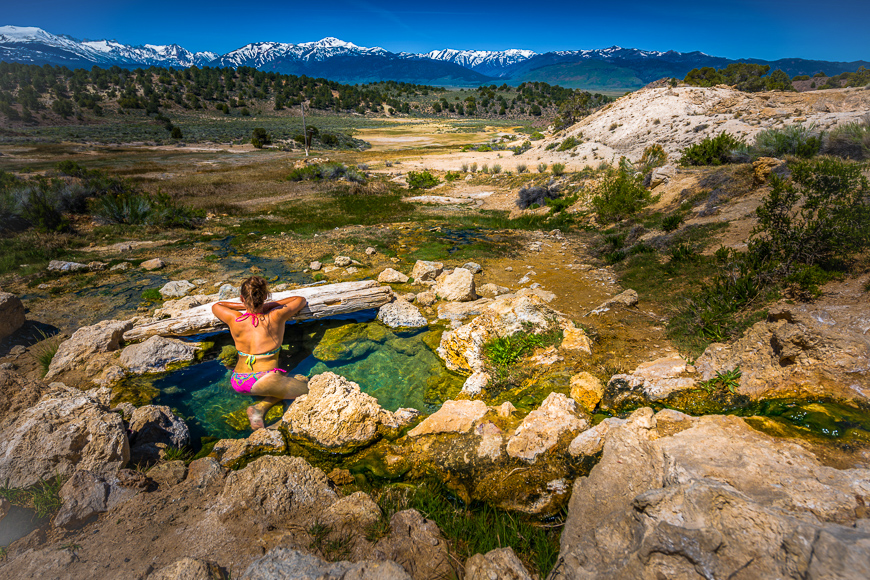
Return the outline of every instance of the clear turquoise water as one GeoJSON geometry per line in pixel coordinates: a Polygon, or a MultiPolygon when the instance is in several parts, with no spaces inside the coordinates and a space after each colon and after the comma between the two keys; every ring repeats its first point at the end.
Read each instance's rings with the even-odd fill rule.
{"type": "MultiPolygon", "coordinates": [[[[394,410],[400,407],[410,407],[430,413],[442,402],[433,398],[433,389],[441,393],[446,385],[457,392],[463,380],[448,371],[438,356],[424,341],[422,332],[395,333],[374,320],[377,311],[366,311],[342,318],[334,318],[287,326],[284,343],[290,348],[282,353],[279,366],[294,374],[302,374],[310,377],[328,371],[335,372],[359,384],[363,391],[375,397],[384,408],[394,410]],[[320,352],[328,344],[328,352],[320,352]]],[[[252,398],[235,392],[230,386],[230,370],[217,357],[223,345],[232,345],[228,332],[209,336],[191,337],[192,340],[208,340],[217,342],[204,361],[157,377],[132,379],[120,389],[128,394],[125,398],[143,405],[150,397],[152,404],[169,406],[188,423],[194,443],[204,437],[234,438],[247,436],[251,431],[234,428],[226,418],[230,413],[242,411],[252,402],[252,398]]]]}

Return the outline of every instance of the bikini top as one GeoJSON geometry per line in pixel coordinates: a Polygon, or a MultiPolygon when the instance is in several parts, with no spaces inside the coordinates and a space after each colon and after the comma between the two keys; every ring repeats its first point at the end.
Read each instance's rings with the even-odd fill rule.
{"type": "MultiPolygon", "coordinates": [[[[272,356],[279,353],[280,351],[289,349],[289,345],[283,344],[268,352],[259,354],[248,354],[237,350],[239,355],[247,358],[246,363],[252,371],[258,357],[272,356]]],[[[241,322],[250,317],[252,322],[252,326],[257,327],[259,323],[259,320],[256,313],[247,313],[235,318],[236,322],[241,322]]]]}

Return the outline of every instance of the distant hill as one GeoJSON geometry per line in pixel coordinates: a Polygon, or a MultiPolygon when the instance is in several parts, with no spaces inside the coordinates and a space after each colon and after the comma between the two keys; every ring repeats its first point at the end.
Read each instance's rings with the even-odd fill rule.
{"type": "Polygon", "coordinates": [[[529,80],[588,90],[615,92],[633,90],[664,77],[683,77],[693,68],[708,67],[720,68],[734,62],[749,62],[770,65],[772,70],[780,68],[790,75],[824,73],[831,75],[854,71],[861,65],[870,67],[870,62],[858,61],[845,63],[792,58],[769,62],[757,59],[733,60],[697,52],[651,51],[614,46],[602,49],[538,53],[520,49],[497,51],[442,49],[423,54],[394,53],[378,47],[366,48],[334,38],[302,43],[261,42],[249,44],[222,55],[211,52],[191,52],[176,44],[131,46],[112,40],[79,40],[63,35],[55,35],[35,27],[1,26],[0,31],[0,62],[63,65],[71,68],[112,67],[135,68],[153,66],[184,68],[193,66],[236,67],[246,66],[262,70],[319,77],[351,84],[390,80],[444,86],[475,86],[506,83],[516,85],[529,80]]]}

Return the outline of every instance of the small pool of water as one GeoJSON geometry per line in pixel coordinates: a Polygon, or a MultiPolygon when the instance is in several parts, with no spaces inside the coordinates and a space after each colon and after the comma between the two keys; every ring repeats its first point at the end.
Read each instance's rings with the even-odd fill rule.
{"type": "Polygon", "coordinates": [[[37,518],[35,510],[12,505],[4,518],[0,522],[0,546],[7,546],[11,543],[29,534],[47,522],[49,518],[37,518]]]}
{"type": "Polygon", "coordinates": [[[242,278],[252,275],[252,267],[258,269],[258,274],[270,282],[279,281],[286,283],[307,284],[313,281],[312,276],[295,269],[283,260],[240,253],[233,244],[234,236],[231,236],[217,240],[210,242],[214,247],[214,254],[219,259],[214,263],[222,268],[224,277],[229,278],[242,278]]]}
{"type": "MultiPolygon", "coordinates": [[[[286,351],[282,352],[279,366],[293,374],[314,375],[331,371],[359,384],[362,390],[378,399],[380,405],[391,411],[403,407],[411,407],[428,414],[436,410],[445,399],[455,396],[461,388],[464,378],[448,370],[434,351],[440,339],[441,330],[396,332],[375,321],[376,309],[339,317],[288,325],[285,332],[286,351]]],[[[218,356],[224,346],[233,346],[228,332],[189,338],[216,342],[215,346],[200,363],[157,376],[131,378],[115,388],[115,402],[128,401],[141,405],[150,403],[169,406],[188,423],[195,446],[205,437],[230,438],[246,437],[249,433],[245,409],[254,399],[236,392],[230,386],[230,370],[218,356]]],[[[276,421],[278,411],[270,418],[276,421]]]]}

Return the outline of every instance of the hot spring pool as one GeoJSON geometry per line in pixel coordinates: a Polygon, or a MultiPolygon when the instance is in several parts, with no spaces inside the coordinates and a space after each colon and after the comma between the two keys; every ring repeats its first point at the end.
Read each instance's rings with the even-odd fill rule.
{"type": "MultiPolygon", "coordinates": [[[[398,331],[390,329],[375,320],[376,309],[338,317],[288,325],[284,336],[289,349],[282,352],[279,366],[292,374],[302,374],[310,377],[328,371],[337,373],[359,384],[362,390],[378,399],[380,405],[389,410],[407,406],[431,414],[443,401],[457,395],[465,378],[448,370],[435,352],[442,330],[398,331]]],[[[253,398],[235,392],[230,386],[231,369],[219,358],[222,348],[233,344],[228,332],[190,337],[192,341],[212,340],[216,344],[201,362],[167,373],[129,379],[114,389],[115,402],[130,401],[137,405],[147,404],[166,405],[187,422],[195,445],[204,437],[231,438],[246,437],[249,433],[245,411],[253,398]]]]}

